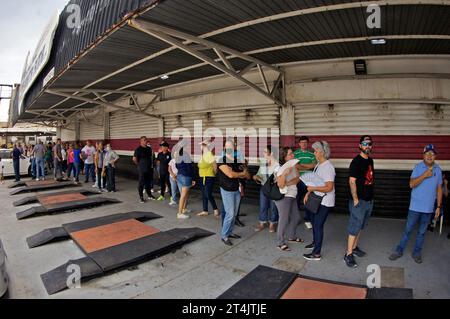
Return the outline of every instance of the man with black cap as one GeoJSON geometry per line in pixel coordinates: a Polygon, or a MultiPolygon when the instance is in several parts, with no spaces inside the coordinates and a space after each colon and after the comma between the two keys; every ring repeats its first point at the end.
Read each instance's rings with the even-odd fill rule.
{"type": "Polygon", "coordinates": [[[419,225],[416,240],[412,256],[416,263],[422,263],[422,258],[421,253],[424,242],[426,230],[432,216],[437,220],[440,215],[442,204],[442,171],[438,164],[434,163],[437,153],[433,144],[428,144],[423,151],[423,161],[416,165],[411,175],[410,182],[410,186],[412,190],[409,210],[405,229],[400,242],[396,248],[394,253],[388,259],[395,260],[402,257],[410,236],[417,223],[419,225]],[[437,201],[437,207],[434,206],[437,201]]]}
{"type": "Polygon", "coordinates": [[[350,165],[349,172],[350,197],[349,204],[350,218],[348,228],[348,242],[347,251],[344,260],[348,267],[354,268],[358,266],[353,256],[363,257],[367,254],[358,247],[358,242],[360,238],[361,232],[368,224],[373,209],[374,187],[374,162],[371,156],[373,144],[371,136],[365,135],[360,138],[360,154],[354,158],[350,165]]]}
{"type": "Polygon", "coordinates": [[[170,181],[169,164],[172,158],[169,149],[169,144],[164,141],[160,144],[162,151],[158,153],[157,159],[157,164],[159,164],[159,174],[160,180],[161,194],[157,200],[160,201],[164,201],[165,197],[166,185],[171,196],[171,188],[169,187],[170,181]]]}
{"type": "Polygon", "coordinates": [[[144,135],[140,140],[140,146],[135,150],[133,158],[133,162],[137,165],[138,169],[139,179],[139,183],[138,190],[140,198],[140,202],[144,204],[145,200],[143,195],[144,187],[146,191],[149,198],[154,200],[155,199],[151,192],[153,173],[153,152],[151,148],[147,146],[147,139],[144,135]]]}

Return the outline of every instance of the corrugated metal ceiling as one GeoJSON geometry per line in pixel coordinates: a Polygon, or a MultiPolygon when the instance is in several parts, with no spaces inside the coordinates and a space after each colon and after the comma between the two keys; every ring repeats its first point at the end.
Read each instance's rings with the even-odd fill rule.
{"type": "MultiPolygon", "coordinates": [[[[208,39],[243,52],[283,45],[323,40],[375,36],[404,35],[450,35],[450,5],[396,5],[382,7],[382,28],[375,31],[370,30],[365,26],[367,15],[365,8],[360,7],[351,9],[335,10],[296,16],[257,24],[213,36],[208,39]]],[[[141,19],[164,25],[195,35],[201,35],[240,23],[280,13],[320,6],[356,2],[347,0],[339,1],[250,0],[205,0],[201,1],[165,0],[144,14],[141,19]]],[[[169,45],[126,25],[110,35],[76,63],[55,82],[52,87],[62,87],[81,88],[131,63],[170,47],[169,45]]],[[[386,45],[375,46],[366,41],[326,44],[278,50],[254,54],[253,56],[270,64],[278,64],[290,62],[363,56],[417,54],[450,54],[450,41],[445,39],[390,39],[386,45]]],[[[153,59],[96,84],[93,88],[115,90],[134,83],[203,62],[178,49],[153,59]]],[[[197,68],[175,74],[165,81],[160,78],[128,88],[133,90],[146,91],[169,85],[220,74],[218,70],[210,66],[202,66],[197,68]]],[[[32,109],[41,109],[63,100],[59,97],[55,97],[45,94],[33,104],[32,109]]],[[[235,58],[232,65],[238,70],[246,67],[248,62],[235,58]]],[[[59,108],[68,108],[81,103],[74,101],[66,101],[59,108]]],[[[202,51],[206,55],[216,58],[213,51],[202,51]]],[[[115,95],[109,97],[108,101],[119,96],[115,95]]]]}

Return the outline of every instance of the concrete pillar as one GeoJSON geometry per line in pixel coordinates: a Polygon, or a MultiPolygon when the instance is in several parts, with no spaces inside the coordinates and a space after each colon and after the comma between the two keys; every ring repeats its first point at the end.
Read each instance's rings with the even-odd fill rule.
{"type": "Polygon", "coordinates": [[[286,107],[280,109],[280,146],[295,146],[295,111],[293,106],[288,103],[286,107]]]}

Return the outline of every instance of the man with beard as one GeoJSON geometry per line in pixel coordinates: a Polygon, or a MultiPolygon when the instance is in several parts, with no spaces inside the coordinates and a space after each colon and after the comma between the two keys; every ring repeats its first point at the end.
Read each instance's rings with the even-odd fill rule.
{"type": "Polygon", "coordinates": [[[344,260],[348,267],[354,268],[358,266],[353,256],[363,257],[367,254],[359,248],[358,244],[362,230],[367,227],[373,209],[374,187],[374,162],[371,156],[373,144],[371,136],[365,135],[360,138],[360,154],[354,158],[350,165],[349,172],[350,197],[349,204],[350,218],[348,228],[348,242],[347,251],[344,260]]]}

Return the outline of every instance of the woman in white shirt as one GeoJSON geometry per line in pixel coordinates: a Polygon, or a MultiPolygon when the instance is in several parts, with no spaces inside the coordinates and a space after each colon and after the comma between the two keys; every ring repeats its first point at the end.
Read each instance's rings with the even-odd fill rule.
{"type": "Polygon", "coordinates": [[[316,214],[310,212],[312,219],[311,221],[313,225],[313,242],[304,248],[312,249],[311,253],[303,255],[305,259],[316,261],[321,260],[321,251],[324,233],[324,225],[328,216],[328,215],[335,205],[335,168],[329,160],[331,153],[329,144],[325,141],[320,141],[313,144],[314,154],[318,163],[314,171],[326,184],[323,186],[312,186],[308,187],[308,191],[304,201],[305,205],[311,193],[313,192],[317,195],[324,196],[318,211],[316,214]]]}
{"type": "Polygon", "coordinates": [[[279,213],[279,218],[277,232],[277,248],[283,251],[290,251],[290,250],[287,244],[289,242],[300,243],[304,241],[297,237],[296,234],[297,227],[300,221],[300,213],[296,203],[297,189],[297,185],[299,182],[299,174],[295,166],[293,166],[281,172],[281,167],[287,162],[294,159],[293,149],[285,147],[280,149],[280,167],[275,168],[274,173],[276,177],[278,186],[280,190],[285,189],[285,196],[282,200],[274,201],[279,213]]]}

